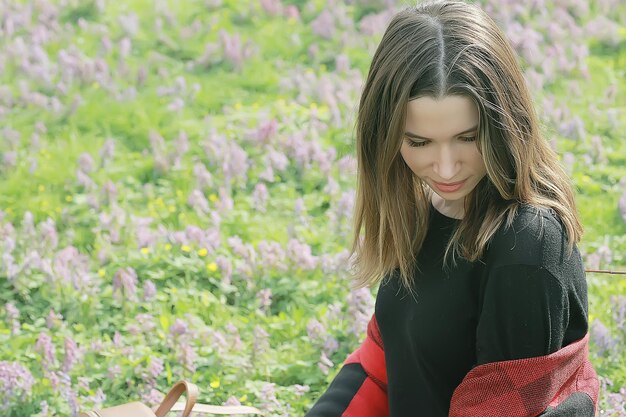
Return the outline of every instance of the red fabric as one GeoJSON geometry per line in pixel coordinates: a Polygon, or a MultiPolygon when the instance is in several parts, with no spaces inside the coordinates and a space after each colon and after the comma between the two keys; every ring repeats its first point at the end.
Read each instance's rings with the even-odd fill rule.
{"type": "Polygon", "coordinates": [[[504,415],[511,417],[533,417],[542,413],[548,405],[555,407],[574,392],[583,392],[588,394],[597,408],[599,385],[597,376],[588,359],[588,332],[583,338],[549,355],[524,359],[495,362],[477,366],[470,371],[453,393],[450,408],[450,417],[467,417],[471,416],[496,417],[504,415]]]}
{"type": "Polygon", "coordinates": [[[343,364],[360,363],[368,376],[366,380],[342,415],[342,417],[389,417],[389,411],[387,393],[387,377],[382,338],[374,314],[368,324],[366,338],[360,347],[351,354],[343,364]]]}
{"type": "Polygon", "coordinates": [[[342,415],[342,417],[389,417],[389,410],[386,392],[379,387],[372,379],[367,378],[350,403],[342,415]]]}
{"type": "MultiPolygon", "coordinates": [[[[536,417],[549,406],[555,407],[575,392],[584,392],[591,398],[597,411],[599,383],[596,373],[588,358],[588,345],[589,333],[583,338],[549,355],[523,359],[495,362],[481,365],[471,369],[452,395],[449,417],[500,417],[504,415],[508,417],[536,417]]],[[[360,363],[369,377],[350,404],[343,417],[387,417],[389,413],[387,397],[387,377],[382,339],[374,314],[368,325],[366,338],[362,345],[348,357],[344,363],[360,363]]]]}

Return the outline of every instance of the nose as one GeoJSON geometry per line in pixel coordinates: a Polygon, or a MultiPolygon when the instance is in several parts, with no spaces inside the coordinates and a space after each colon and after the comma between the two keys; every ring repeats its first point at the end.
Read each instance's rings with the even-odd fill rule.
{"type": "Polygon", "coordinates": [[[441,148],[434,162],[433,170],[441,180],[447,181],[455,179],[461,167],[461,161],[457,151],[453,150],[451,147],[443,145],[441,148]]]}

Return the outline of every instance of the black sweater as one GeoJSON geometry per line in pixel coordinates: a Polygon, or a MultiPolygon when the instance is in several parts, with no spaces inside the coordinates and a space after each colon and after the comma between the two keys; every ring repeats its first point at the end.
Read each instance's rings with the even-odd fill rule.
{"type": "MultiPolygon", "coordinates": [[[[472,368],[485,363],[547,355],[583,337],[587,332],[587,289],[581,257],[577,249],[568,257],[567,237],[561,223],[551,210],[522,206],[509,229],[501,227],[494,236],[480,261],[470,263],[457,257],[457,266],[442,267],[443,254],[450,235],[460,221],[443,215],[431,206],[429,230],[422,249],[418,255],[413,284],[415,298],[400,285],[396,272],[381,282],[376,299],[375,315],[383,340],[388,381],[387,390],[390,416],[447,417],[453,391],[472,368]]],[[[359,364],[349,364],[342,368],[331,385],[306,415],[310,417],[340,417],[360,388],[367,376],[359,364]]]]}

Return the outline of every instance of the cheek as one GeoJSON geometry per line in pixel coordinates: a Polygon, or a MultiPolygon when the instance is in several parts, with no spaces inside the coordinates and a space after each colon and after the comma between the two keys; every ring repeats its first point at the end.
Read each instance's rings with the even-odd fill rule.
{"type": "Polygon", "coordinates": [[[423,158],[419,158],[416,153],[409,150],[404,150],[401,152],[405,163],[411,170],[415,174],[419,175],[424,168],[424,163],[423,158]]]}

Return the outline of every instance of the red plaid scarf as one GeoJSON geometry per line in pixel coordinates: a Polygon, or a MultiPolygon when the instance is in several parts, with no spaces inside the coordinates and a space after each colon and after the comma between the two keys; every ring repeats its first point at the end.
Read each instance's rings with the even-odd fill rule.
{"type": "MultiPolygon", "coordinates": [[[[588,358],[588,333],[583,338],[549,355],[516,360],[503,361],[484,364],[471,369],[454,392],[451,400],[449,417],[535,417],[545,411],[548,406],[555,408],[575,392],[587,393],[593,402],[596,414],[599,389],[598,378],[588,358]]],[[[353,401],[350,405],[350,415],[385,417],[389,415],[386,393],[387,378],[382,338],[374,315],[368,326],[366,339],[360,347],[348,357],[344,364],[353,363],[360,363],[372,381],[365,381],[370,387],[366,387],[367,397],[360,401],[353,401]]]]}

